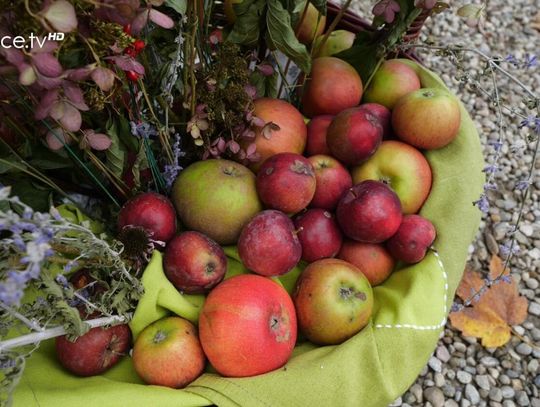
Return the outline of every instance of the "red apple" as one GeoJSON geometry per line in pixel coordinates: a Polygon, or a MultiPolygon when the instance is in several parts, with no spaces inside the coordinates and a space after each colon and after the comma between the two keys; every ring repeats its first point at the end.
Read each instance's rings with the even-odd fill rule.
{"type": "Polygon", "coordinates": [[[313,60],[312,69],[303,89],[302,100],[303,111],[306,116],[311,117],[322,115],[335,115],[344,110],[359,104],[361,99],[363,90],[361,78],[353,66],[342,60],[334,57],[321,57],[313,60]]]}
{"type": "Polygon", "coordinates": [[[310,162],[304,157],[298,154],[288,153],[280,153],[267,159],[260,168],[257,177],[256,183],[257,191],[261,200],[267,207],[289,213],[296,213],[307,207],[314,195],[316,186],[316,180],[313,168],[310,162]]]}
{"type": "Polygon", "coordinates": [[[330,33],[326,42],[321,46],[322,40],[326,34],[322,34],[316,38],[313,44],[314,54],[315,58],[335,55],[347,49],[351,48],[354,42],[355,38],[355,33],[345,30],[335,30],[330,33]]]}
{"type": "Polygon", "coordinates": [[[133,349],[133,366],[138,375],[148,384],[164,386],[175,388],[183,388],[193,381],[202,374],[205,364],[205,356],[199,340],[196,327],[190,322],[182,318],[174,316],[161,319],[146,327],[138,336],[133,349]]]}
{"type": "Polygon", "coordinates": [[[260,276],[247,274],[229,278],[212,290],[204,303],[199,320],[200,339],[205,353],[214,368],[223,376],[242,377],[262,374],[279,368],[285,364],[291,355],[297,336],[297,324],[294,304],[284,288],[270,279],[260,276]]]}
{"type": "Polygon", "coordinates": [[[261,210],[262,206],[256,191],[256,177],[247,167],[232,161],[221,159],[213,159],[195,162],[181,172],[173,185],[171,195],[178,214],[183,224],[189,229],[201,232],[222,245],[235,244],[244,225],[248,223],[251,218],[261,210]]]}
{"type": "Polygon", "coordinates": [[[461,115],[459,101],[451,94],[445,90],[434,88],[423,88],[406,95],[397,102],[392,113],[392,124],[397,137],[407,143],[422,149],[435,149],[444,147],[454,140],[458,133],[461,123],[461,115]]]}
{"type": "Polygon", "coordinates": [[[320,259],[333,257],[339,252],[342,241],[342,235],[333,215],[329,212],[322,209],[310,209],[295,218],[294,223],[302,248],[302,259],[308,262],[312,262],[320,259]]]}
{"type": "Polygon", "coordinates": [[[384,182],[394,190],[398,196],[405,214],[417,213],[429,195],[432,182],[432,172],[428,161],[420,151],[409,145],[399,141],[390,140],[383,142],[374,155],[361,165],[351,170],[354,184],[370,179],[384,182]]]}
{"type": "Polygon", "coordinates": [[[267,125],[262,129],[257,127],[254,141],[248,140],[243,142],[244,147],[254,142],[256,146],[256,151],[260,158],[257,162],[251,164],[250,167],[256,173],[264,161],[268,158],[278,153],[287,152],[302,154],[305,148],[307,137],[307,128],[302,115],[293,105],[283,100],[268,98],[259,98],[254,103],[254,108],[253,115],[263,120],[267,125]]]}
{"type": "Polygon", "coordinates": [[[350,238],[359,241],[371,243],[379,243],[384,241],[391,237],[398,229],[402,219],[402,214],[401,205],[398,197],[394,191],[383,182],[367,180],[355,185],[345,193],[338,204],[336,213],[338,222],[344,234],[350,238]]]}
{"type": "Polygon", "coordinates": [[[347,169],[337,160],[327,155],[316,155],[308,158],[314,169],[316,181],[316,187],[314,196],[310,204],[311,207],[320,208],[330,210],[334,210],[344,192],[353,185],[351,176],[347,169]]]}
{"type": "Polygon", "coordinates": [[[389,109],[382,105],[377,103],[365,103],[360,106],[368,110],[372,115],[376,117],[383,130],[383,140],[391,138],[393,135],[393,131],[391,123],[391,117],[392,113],[389,109]]]}
{"type": "Polygon", "coordinates": [[[345,110],[338,114],[331,123],[328,129],[327,138],[327,144],[333,156],[346,165],[357,165],[364,161],[374,154],[382,140],[383,129],[377,118],[366,109],[362,107],[358,107],[345,110]]]}
{"type": "Polygon", "coordinates": [[[238,250],[241,260],[248,269],[258,274],[266,276],[276,276],[284,274],[290,271],[300,260],[302,248],[294,227],[292,220],[283,213],[275,210],[265,210],[254,217],[242,230],[238,243],[238,250]]]}
{"type": "Polygon", "coordinates": [[[352,264],[362,271],[369,281],[372,287],[380,284],[386,280],[392,272],[396,262],[382,244],[366,243],[346,239],[343,243],[340,252],[336,257],[352,264]]]}
{"type": "Polygon", "coordinates": [[[321,116],[316,116],[311,119],[307,126],[307,137],[306,154],[309,156],[320,154],[330,155],[330,151],[326,143],[327,131],[330,124],[334,117],[331,115],[323,115],[321,116]]]}
{"type": "Polygon", "coordinates": [[[298,24],[295,30],[298,39],[302,44],[310,45],[316,37],[320,36],[324,30],[326,22],[326,16],[324,16],[310,3],[308,3],[307,10],[302,20],[305,5],[300,8],[299,19],[298,24]]]}
{"type": "Polygon", "coordinates": [[[198,232],[192,231],[188,231],[174,237],[169,243],[166,248],[164,258],[164,270],[167,277],[171,282],[179,291],[187,293],[204,293],[209,291],[223,279],[227,269],[227,258],[222,248],[215,241],[204,235],[198,232]]]}
{"type": "Polygon", "coordinates": [[[121,209],[118,215],[118,229],[120,230],[128,225],[141,227],[151,234],[151,238],[155,240],[166,242],[172,238],[176,232],[176,214],[173,205],[167,197],[153,192],[148,192],[136,196],[128,201],[121,209]]]}
{"type": "Polygon", "coordinates": [[[420,88],[421,86],[420,80],[414,69],[405,63],[398,60],[389,60],[384,62],[374,75],[370,84],[364,94],[364,101],[368,103],[372,102],[381,104],[389,109],[393,109],[399,99],[403,96],[420,88]]]}
{"type": "Polygon", "coordinates": [[[68,340],[66,336],[57,337],[55,341],[56,353],[58,359],[62,366],[71,372],[79,376],[88,376],[99,375],[115,365],[128,350],[130,345],[131,333],[128,325],[124,324],[106,328],[98,327],[90,329],[87,333],[79,337],[73,342],[68,340]]]}
{"type": "Polygon", "coordinates": [[[406,263],[416,263],[422,260],[425,256],[427,250],[435,240],[436,232],[435,228],[431,222],[425,218],[419,215],[408,215],[403,218],[402,222],[396,233],[390,238],[386,244],[390,253],[395,259],[400,260],[406,263]]]}
{"type": "Polygon", "coordinates": [[[299,277],[293,297],[300,331],[313,343],[324,345],[341,343],[354,335],[367,325],[371,316],[373,308],[373,292],[368,280],[360,270],[351,264],[339,259],[322,259],[308,265],[299,277]]]}

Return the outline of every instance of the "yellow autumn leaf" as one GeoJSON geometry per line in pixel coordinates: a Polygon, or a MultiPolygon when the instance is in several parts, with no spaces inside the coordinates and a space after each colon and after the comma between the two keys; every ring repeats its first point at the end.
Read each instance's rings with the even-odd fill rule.
{"type": "MultiPolygon", "coordinates": [[[[498,281],[484,291],[482,295],[471,302],[471,306],[450,314],[450,323],[465,335],[480,338],[484,347],[497,347],[502,346],[510,340],[511,334],[511,326],[521,324],[527,316],[527,299],[519,295],[517,286],[514,280],[510,278],[510,282],[498,281]]],[[[458,296],[465,301],[469,300],[483,287],[484,282],[480,273],[467,268],[457,291],[458,296]]],[[[490,278],[495,278],[500,275],[509,275],[509,269],[503,270],[504,264],[500,258],[493,256],[490,263],[490,278]]]]}

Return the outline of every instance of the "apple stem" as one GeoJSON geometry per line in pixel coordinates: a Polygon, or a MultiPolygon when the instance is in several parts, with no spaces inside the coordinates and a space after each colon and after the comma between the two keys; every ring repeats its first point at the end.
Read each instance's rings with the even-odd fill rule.
{"type": "MultiPolygon", "coordinates": [[[[11,349],[32,344],[38,344],[42,341],[67,334],[67,331],[61,326],[51,328],[47,329],[4,341],[0,341],[0,354],[11,349]]],[[[125,323],[130,319],[130,315],[128,316],[113,316],[100,318],[89,320],[84,322],[90,326],[90,328],[101,327],[113,324],[121,323],[125,323]]]]}

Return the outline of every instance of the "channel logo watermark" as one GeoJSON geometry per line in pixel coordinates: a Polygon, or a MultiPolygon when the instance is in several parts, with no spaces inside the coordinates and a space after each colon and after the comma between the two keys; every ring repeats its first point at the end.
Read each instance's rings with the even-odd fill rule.
{"type": "Polygon", "coordinates": [[[0,38],[0,47],[7,49],[13,48],[18,49],[25,49],[30,50],[38,47],[42,49],[47,41],[57,41],[59,42],[65,40],[65,34],[61,32],[56,33],[49,33],[47,36],[43,37],[38,36],[32,33],[26,38],[23,36],[15,36],[5,35],[0,38]]]}

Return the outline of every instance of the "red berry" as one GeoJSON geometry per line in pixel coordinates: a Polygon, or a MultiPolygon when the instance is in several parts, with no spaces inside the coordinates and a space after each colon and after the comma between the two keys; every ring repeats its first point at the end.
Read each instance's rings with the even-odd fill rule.
{"type": "Polygon", "coordinates": [[[132,44],[132,45],[137,53],[140,53],[145,47],[145,42],[139,39],[132,44]]]}
{"type": "Polygon", "coordinates": [[[137,82],[139,80],[140,76],[139,74],[134,71],[127,71],[126,74],[127,78],[131,81],[133,82],[137,82]]]}
{"type": "Polygon", "coordinates": [[[132,30],[131,29],[131,24],[128,24],[123,27],[123,32],[129,35],[131,35],[132,30]]]}
{"type": "Polygon", "coordinates": [[[124,53],[129,56],[131,57],[135,57],[137,55],[137,51],[131,46],[124,48],[124,53]]]}

